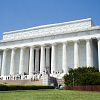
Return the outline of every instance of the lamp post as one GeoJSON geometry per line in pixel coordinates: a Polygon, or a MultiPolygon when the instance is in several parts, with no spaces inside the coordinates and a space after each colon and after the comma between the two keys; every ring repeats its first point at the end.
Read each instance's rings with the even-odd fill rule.
{"type": "Polygon", "coordinates": [[[72,77],[73,87],[74,85],[74,75],[72,71],[72,77]]]}

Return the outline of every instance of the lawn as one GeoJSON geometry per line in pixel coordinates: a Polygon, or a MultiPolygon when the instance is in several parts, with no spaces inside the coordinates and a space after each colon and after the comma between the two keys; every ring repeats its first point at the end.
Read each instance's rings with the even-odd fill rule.
{"type": "Polygon", "coordinates": [[[0,95],[0,100],[100,100],[100,92],[86,92],[76,91],[58,90],[22,90],[20,91],[6,91],[2,92],[1,90],[0,95]]]}

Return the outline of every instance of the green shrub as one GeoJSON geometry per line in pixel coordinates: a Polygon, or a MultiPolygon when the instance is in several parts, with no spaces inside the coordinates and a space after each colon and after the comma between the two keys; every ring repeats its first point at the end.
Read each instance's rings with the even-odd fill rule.
{"type": "Polygon", "coordinates": [[[40,86],[32,85],[0,85],[0,91],[4,91],[13,90],[32,90],[45,89],[54,89],[54,87],[52,86],[46,86],[38,85],[40,86]]]}
{"type": "Polygon", "coordinates": [[[69,74],[66,74],[64,77],[64,81],[65,85],[69,86],[78,85],[100,85],[100,72],[96,69],[93,67],[88,67],[90,68],[84,67],[80,68],[80,67],[77,69],[71,69],[69,70],[69,74]]]}
{"type": "Polygon", "coordinates": [[[0,91],[7,91],[8,89],[9,88],[5,85],[0,84],[0,91]]]}
{"type": "Polygon", "coordinates": [[[81,74],[84,76],[80,77],[81,83],[81,85],[100,85],[100,73],[99,72],[95,73],[97,72],[93,73],[87,73],[81,74]]]}

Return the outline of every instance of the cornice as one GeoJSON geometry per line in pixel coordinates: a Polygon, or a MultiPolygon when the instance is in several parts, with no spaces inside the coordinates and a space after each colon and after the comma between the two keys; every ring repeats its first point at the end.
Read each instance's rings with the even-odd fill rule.
{"type": "Polygon", "coordinates": [[[44,44],[44,45],[49,44],[51,45],[56,43],[57,44],[67,42],[71,42],[72,40],[72,42],[84,40],[87,41],[89,38],[89,40],[92,39],[100,39],[100,34],[95,34],[93,35],[85,36],[81,36],[69,38],[65,38],[61,39],[51,40],[47,41],[46,39],[46,41],[32,42],[24,43],[11,45],[5,46],[0,46],[0,50],[2,50],[6,48],[11,48],[9,49],[14,48],[20,48],[26,46],[24,47],[35,46],[40,46],[44,44]]]}
{"type": "MultiPolygon", "coordinates": [[[[96,30],[100,30],[100,26],[95,26],[93,27],[82,29],[70,31],[65,32],[67,31],[63,32],[65,31],[62,32],[61,30],[58,35],[59,35],[63,34],[61,35],[65,34],[76,33],[80,32],[84,32],[87,31],[85,32],[96,30]]],[[[15,39],[9,40],[1,40],[0,42],[7,42],[11,41],[14,42],[12,41],[25,40],[35,38],[49,36],[53,36],[57,35],[57,32],[53,33],[55,34],[45,34],[41,35],[43,36],[39,35],[35,37],[28,37],[24,38],[26,37],[22,38],[15,39]]]]}
{"type": "Polygon", "coordinates": [[[72,21],[60,23],[51,24],[38,26],[30,28],[18,30],[15,31],[5,32],[2,34],[11,34],[21,32],[27,31],[36,30],[47,28],[60,26],[65,25],[73,24],[78,23],[90,21],[91,23],[92,19],[90,18],[86,18],[88,19],[84,19],[72,21]]]}
{"type": "Polygon", "coordinates": [[[92,27],[91,22],[91,18],[89,18],[87,19],[79,20],[67,22],[54,24],[40,26],[27,29],[19,30],[18,31],[6,32],[3,34],[3,40],[6,41],[18,40],[23,39],[33,38],[47,36],[61,34],[69,33],[78,31],[90,28],[92,27]]]}

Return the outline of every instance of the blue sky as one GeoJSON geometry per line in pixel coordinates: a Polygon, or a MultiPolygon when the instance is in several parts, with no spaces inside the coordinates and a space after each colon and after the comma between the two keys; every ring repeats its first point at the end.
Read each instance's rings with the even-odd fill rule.
{"type": "Polygon", "coordinates": [[[57,23],[66,21],[70,21],[74,20],[87,18],[91,17],[95,23],[95,24],[100,25],[100,0],[0,0],[0,38],[2,38],[2,33],[7,31],[11,31],[20,29],[27,28],[40,25],[48,24],[53,23],[57,23]]]}

